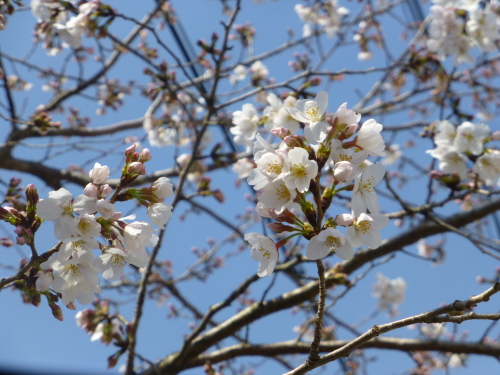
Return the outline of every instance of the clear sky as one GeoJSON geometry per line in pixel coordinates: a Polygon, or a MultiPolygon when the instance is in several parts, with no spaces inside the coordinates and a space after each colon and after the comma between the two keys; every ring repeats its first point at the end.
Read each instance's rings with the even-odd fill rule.
{"type": "MultiPolygon", "coordinates": [[[[115,350],[98,342],[90,342],[90,337],[75,324],[74,316],[76,312],[63,308],[65,321],[54,320],[44,300],[38,308],[22,303],[19,294],[8,289],[0,292],[0,369],[9,368],[32,373],[93,374],[117,373],[124,359],[113,369],[106,371],[106,360],[115,350]]],[[[390,278],[403,277],[408,285],[405,301],[399,308],[398,318],[414,315],[484,291],[486,287],[475,282],[476,275],[492,276],[496,263],[461,238],[447,234],[446,243],[447,256],[444,264],[436,266],[400,253],[394,260],[376,268],[334,308],[339,319],[351,322],[360,321],[376,309],[376,299],[370,295],[378,271],[390,278]]],[[[221,239],[228,235],[227,229],[204,216],[191,214],[180,220],[188,206],[180,204],[169,224],[160,259],[172,259],[174,275],[181,275],[195,259],[191,247],[206,249],[208,238],[221,239]]],[[[256,55],[283,44],[288,39],[287,28],[293,30],[297,39],[301,34],[302,24],[293,9],[295,2],[265,0],[263,5],[246,0],[236,24],[242,24],[250,20],[257,31],[254,47],[256,55]]],[[[139,331],[137,352],[154,362],[180,347],[183,335],[188,332],[189,319],[168,319],[168,304],[159,305],[148,300],[139,331]]],[[[208,283],[189,281],[182,284],[181,289],[202,311],[226,296],[231,289],[257,270],[247,251],[227,260],[226,266],[213,275],[208,283]]],[[[220,3],[214,0],[171,1],[193,44],[201,37],[209,41],[212,31],[222,33],[220,3]]],[[[21,57],[30,52],[33,27],[36,21],[30,11],[22,11],[10,18],[6,31],[0,31],[0,46],[5,54],[21,57]]],[[[125,104],[118,112],[110,111],[104,116],[96,116],[97,103],[82,98],[71,102],[84,115],[92,118],[91,126],[97,127],[143,116],[149,103],[135,92],[135,96],[125,97],[125,104]]],[[[248,190],[244,183],[238,188],[233,188],[236,176],[229,168],[212,175],[214,187],[223,189],[227,197],[224,205],[207,200],[206,205],[221,212],[231,220],[253,204],[244,198],[248,190]]],[[[82,139],[83,151],[76,149],[47,163],[52,166],[66,168],[71,161],[89,170],[95,161],[118,169],[124,145],[104,157],[98,156],[108,145],[82,139]]],[[[254,342],[270,342],[296,338],[292,327],[301,323],[304,316],[286,311],[255,324],[250,337],[254,342]]],[[[365,93],[376,80],[374,76],[362,76],[318,88],[329,90],[330,98],[329,111],[334,111],[344,102],[354,105],[359,100],[355,90],[365,93]]],[[[366,350],[365,355],[373,360],[368,367],[372,374],[400,374],[413,364],[409,355],[378,350],[366,350]]],[[[356,58],[357,49],[353,46],[347,53],[333,58],[323,67],[328,70],[359,69],[384,66],[385,62],[380,50],[375,50],[375,59],[360,62],[356,58]]],[[[35,73],[19,67],[20,76],[31,77],[34,86],[29,92],[16,94],[17,103],[25,105],[24,117],[51,97],[43,91],[35,73]]],[[[123,83],[131,78],[141,83],[148,81],[142,75],[142,65],[135,59],[125,56],[107,78],[120,78],[123,83]]],[[[456,372],[463,375],[475,374],[490,375],[498,374],[498,363],[490,358],[469,356],[466,367],[456,372]]],[[[295,50],[289,50],[264,62],[277,83],[292,75],[287,65],[295,50]]],[[[422,142],[416,134],[400,133],[391,141],[401,145],[410,139],[417,143],[415,148],[405,150],[407,156],[419,161],[431,159],[423,152],[432,146],[428,140],[422,142]]],[[[150,170],[172,167],[173,149],[153,148],[145,141],[142,146],[150,147],[154,160],[147,165],[150,170]]],[[[151,7],[153,2],[115,0],[108,3],[139,19],[151,7]]],[[[45,66],[60,67],[67,51],[55,57],[47,56],[39,45],[29,61],[45,66]]],[[[403,198],[413,203],[422,202],[425,180],[403,187],[399,192],[403,198]]],[[[0,248],[0,263],[17,266],[21,251],[28,255],[27,248],[0,248]]],[[[48,249],[56,243],[52,236],[51,223],[44,223],[37,236],[38,249],[48,249]]],[[[109,294],[122,302],[118,309],[127,319],[132,319],[134,294],[109,294]]],[[[458,332],[469,331],[469,339],[477,341],[486,327],[485,323],[467,322],[458,327],[458,332]]],[[[37,141],[31,139],[19,157],[37,161],[46,150],[36,148],[37,141]]],[[[395,56],[406,45],[399,41],[399,31],[388,26],[387,34],[395,56]]],[[[14,174],[23,178],[22,186],[35,182],[41,198],[46,197],[51,190],[33,176],[14,174]]],[[[294,285],[281,275],[271,290],[269,297],[278,296],[294,285]]],[[[271,278],[264,278],[252,286],[250,296],[257,299],[271,282],[271,278]]],[[[374,324],[386,323],[392,320],[381,313],[375,319],[357,327],[362,332],[374,324]]],[[[498,302],[493,301],[478,308],[477,312],[497,313],[498,302]]],[[[279,373],[283,368],[268,361],[259,373],[279,373]]],[[[387,238],[408,227],[398,228],[391,223],[383,232],[383,238],[387,238]]],[[[117,20],[115,33],[123,37],[131,25],[117,20]]],[[[404,328],[387,335],[393,337],[414,337],[414,332],[404,328]]],[[[408,118],[394,116],[381,123],[389,125],[407,122],[408,118]]],[[[235,251],[239,241],[221,247],[220,256],[235,251]]],[[[384,212],[399,210],[394,204],[382,199],[384,212]]],[[[228,317],[235,309],[228,309],[215,316],[219,322],[228,317]]],[[[335,40],[324,38],[322,46],[311,46],[316,52],[318,48],[328,48],[335,40]]],[[[351,339],[353,335],[339,327],[338,339],[351,339]]],[[[340,4],[350,9],[354,15],[357,4],[341,0],[340,4]]],[[[81,188],[70,184],[65,187],[75,195],[81,194],[81,188]]],[[[112,137],[135,135],[140,139],[145,135],[140,130],[112,137]]],[[[167,29],[160,34],[175,48],[167,29]]],[[[1,171],[1,179],[6,182],[13,174],[1,171]]],[[[0,277],[9,276],[11,271],[0,268],[0,277]]],[[[202,369],[184,372],[188,375],[200,374],[202,369]]],[[[331,363],[329,373],[334,373],[339,367],[331,363]]],[[[12,227],[3,224],[2,231],[12,232],[12,227]]],[[[241,108],[242,102],[230,107],[233,111],[241,108]]],[[[6,64],[6,70],[12,75],[11,64],[6,64]]],[[[413,245],[405,250],[417,253],[413,245]]],[[[89,40],[84,39],[84,45],[92,45],[89,40]]],[[[69,67],[70,71],[77,72],[77,67],[69,67]]],[[[64,116],[59,116],[65,127],[64,116]]],[[[235,48],[234,59],[239,55],[235,48]]],[[[247,231],[259,230],[257,226],[247,231]]],[[[498,335],[498,329],[490,335],[498,335]]]]}

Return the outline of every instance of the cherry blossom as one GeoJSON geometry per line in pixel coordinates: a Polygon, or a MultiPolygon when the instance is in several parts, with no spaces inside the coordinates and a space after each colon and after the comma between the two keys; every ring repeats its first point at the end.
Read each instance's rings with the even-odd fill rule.
{"type": "Polygon", "coordinates": [[[490,128],[484,124],[473,124],[469,122],[463,122],[457,129],[457,135],[454,140],[453,144],[458,152],[463,152],[468,151],[475,155],[480,155],[483,153],[484,145],[484,141],[488,136],[490,132],[490,128]]]}
{"type": "Polygon", "coordinates": [[[311,179],[314,179],[318,173],[318,166],[315,160],[309,160],[309,154],[305,149],[296,147],[289,151],[288,156],[288,160],[289,172],[284,174],[283,179],[288,189],[294,190],[295,188],[302,193],[309,190],[309,186],[311,179]]]}
{"type": "Polygon", "coordinates": [[[366,152],[368,154],[374,156],[385,156],[384,150],[385,148],[385,143],[380,133],[384,127],[372,119],[371,119],[364,122],[360,129],[356,138],[356,145],[366,152]]]}
{"type": "Polygon", "coordinates": [[[94,256],[91,249],[99,249],[99,243],[94,239],[90,237],[85,237],[80,236],[76,237],[71,237],[63,240],[63,244],[57,254],[57,259],[61,262],[66,261],[71,255],[75,258],[85,257],[90,262],[94,261],[94,256]]]}
{"type": "Polygon", "coordinates": [[[342,148],[342,142],[337,139],[333,139],[331,145],[331,158],[334,164],[343,161],[347,161],[356,166],[363,162],[368,157],[367,153],[361,150],[357,152],[352,148],[346,149],[342,148]]]}
{"type": "Polygon", "coordinates": [[[401,277],[391,280],[379,272],[377,275],[377,282],[373,288],[373,294],[378,300],[378,309],[382,311],[389,310],[392,316],[396,311],[397,306],[403,302],[406,289],[406,282],[401,277]]]}
{"type": "Polygon", "coordinates": [[[487,186],[493,186],[500,177],[500,152],[491,152],[482,155],[477,159],[473,168],[473,171],[478,174],[479,178],[484,181],[487,186]]]}
{"type": "Polygon", "coordinates": [[[466,160],[464,156],[458,152],[454,146],[445,144],[439,144],[436,149],[425,151],[433,157],[439,160],[439,167],[442,172],[449,174],[456,172],[461,179],[467,178],[467,167],[465,163],[466,160]]]}
{"type": "Polygon", "coordinates": [[[102,199],[97,202],[96,207],[96,211],[100,214],[101,214],[103,218],[107,220],[108,219],[112,217],[115,212],[115,205],[108,201],[103,199],[102,199]]]}
{"type": "Polygon", "coordinates": [[[112,281],[120,279],[124,273],[125,264],[130,263],[138,267],[142,267],[143,263],[138,259],[128,256],[123,250],[116,248],[111,247],[106,249],[103,254],[96,258],[93,262],[94,267],[101,270],[103,276],[106,280],[110,280],[112,281]]]}
{"type": "Polygon", "coordinates": [[[289,107],[285,107],[291,117],[306,124],[304,131],[304,134],[308,141],[312,143],[316,143],[321,140],[326,136],[326,125],[322,120],[327,108],[328,100],[328,94],[324,91],[320,91],[317,95],[314,100],[301,99],[296,101],[295,108],[289,107]]]}
{"type": "Polygon", "coordinates": [[[457,134],[455,126],[447,120],[441,121],[436,121],[435,125],[437,132],[434,138],[434,142],[438,145],[443,144],[447,144],[452,145],[457,134]]]}
{"type": "Polygon", "coordinates": [[[260,277],[268,276],[272,274],[277,262],[279,254],[274,243],[271,239],[260,234],[255,232],[245,234],[244,239],[251,245],[251,258],[259,262],[258,270],[257,275],[260,277]]]}
{"type": "Polygon", "coordinates": [[[94,184],[100,184],[104,183],[108,180],[110,173],[109,167],[105,166],[101,166],[99,163],[95,163],[94,168],[89,172],[89,176],[92,180],[94,184]]]}
{"type": "Polygon", "coordinates": [[[269,93],[266,99],[270,105],[264,109],[263,115],[267,118],[265,125],[265,128],[270,130],[284,126],[287,129],[292,133],[296,133],[299,129],[299,123],[292,117],[290,115],[284,106],[292,107],[291,108],[295,107],[296,99],[290,96],[286,99],[284,104],[274,93],[269,93]]]}
{"type": "Polygon", "coordinates": [[[253,144],[257,131],[259,117],[256,110],[252,104],[248,103],[244,104],[241,111],[235,111],[233,114],[233,119],[232,121],[235,126],[230,128],[230,132],[235,135],[234,140],[235,144],[244,145],[248,147],[253,144]]]}
{"type": "Polygon", "coordinates": [[[353,224],[347,228],[347,238],[353,247],[357,248],[363,245],[363,244],[372,249],[378,248],[381,243],[381,236],[378,231],[388,226],[389,220],[385,215],[376,213],[369,214],[361,213],[355,220],[353,224]]]}
{"type": "Polygon", "coordinates": [[[163,203],[156,203],[149,206],[147,214],[152,223],[156,225],[161,229],[165,229],[165,224],[167,224],[170,219],[172,215],[172,211],[173,207],[171,205],[163,203]]]}
{"type": "Polygon", "coordinates": [[[169,178],[165,177],[161,177],[158,179],[151,185],[153,193],[157,198],[161,199],[165,199],[169,197],[173,194],[173,186],[169,178]]]}
{"type": "Polygon", "coordinates": [[[86,237],[95,237],[100,236],[101,226],[97,221],[94,215],[82,214],[75,220],[71,222],[71,229],[73,233],[79,236],[86,237]]]}
{"type": "Polygon", "coordinates": [[[282,212],[287,208],[291,208],[294,200],[297,194],[295,189],[289,190],[282,179],[278,179],[266,185],[263,192],[259,197],[259,201],[266,207],[275,209],[275,212],[278,214],[282,212]]]}
{"type": "Polygon", "coordinates": [[[352,247],[339,230],[330,227],[323,230],[317,235],[311,238],[306,249],[306,255],[309,259],[314,260],[321,259],[327,256],[333,250],[342,260],[348,260],[352,258],[354,254],[352,247]]]}
{"type": "Polygon", "coordinates": [[[372,213],[378,213],[380,210],[378,199],[374,189],[377,184],[382,180],[385,174],[385,168],[380,161],[367,167],[365,171],[354,179],[354,187],[352,195],[352,199],[351,208],[354,216],[358,217],[361,213],[365,213],[367,208],[372,213]]]}

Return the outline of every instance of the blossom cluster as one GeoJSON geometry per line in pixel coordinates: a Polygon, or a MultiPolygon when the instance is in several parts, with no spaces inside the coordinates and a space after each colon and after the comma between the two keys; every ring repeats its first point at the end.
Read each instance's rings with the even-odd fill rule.
{"type": "Polygon", "coordinates": [[[488,2],[457,0],[432,0],[436,5],[431,6],[430,11],[431,21],[428,28],[429,36],[427,40],[427,48],[436,54],[441,61],[445,60],[447,56],[453,56],[454,64],[457,65],[463,62],[473,63],[475,59],[469,52],[475,45],[483,52],[491,52],[497,49],[496,44],[500,39],[499,27],[500,21],[498,16],[499,4],[495,1],[488,2]]]}
{"type": "Polygon", "coordinates": [[[252,104],[243,104],[243,110],[235,113],[231,130],[237,143],[247,145],[256,138],[253,144],[253,161],[247,160],[236,164],[233,169],[238,172],[240,177],[247,176],[248,183],[258,191],[256,212],[260,215],[278,221],[268,225],[276,233],[289,232],[288,236],[276,244],[270,239],[258,233],[250,233],[244,236],[252,248],[252,258],[260,262],[258,276],[271,275],[278,259],[278,249],[290,238],[301,235],[309,241],[305,255],[312,260],[318,260],[334,252],[342,259],[350,259],[354,253],[353,249],[365,245],[371,248],[377,248],[381,242],[380,230],[388,224],[388,218],[381,213],[375,188],[385,175],[385,168],[380,161],[374,164],[367,160],[368,156],[384,156],[385,143],[380,133],[383,127],[372,119],[366,121],[358,128],[361,115],[347,108],[345,102],[325,121],[328,98],[327,92],[320,91],[314,99],[286,100],[284,104],[273,94],[267,95],[270,106],[265,108],[262,119],[252,104]],[[341,191],[352,191],[351,212],[328,218],[324,224],[323,219],[335,195],[341,191]],[[258,131],[258,124],[262,124],[282,141],[277,148],[264,139],[258,131]],[[291,134],[300,130],[300,123],[304,124],[304,136],[291,134]],[[339,231],[338,226],[346,226],[346,234],[339,231]],[[307,200],[311,194],[313,203],[307,200]],[[284,112],[288,115],[278,115],[284,112]]]}
{"type": "Polygon", "coordinates": [[[492,186],[496,183],[500,183],[500,151],[485,146],[489,141],[498,139],[499,134],[491,132],[490,128],[484,124],[474,124],[470,122],[464,122],[457,127],[447,120],[435,122],[436,132],[434,136],[435,149],[426,151],[439,161],[439,170],[450,177],[455,177],[453,183],[457,184],[461,180],[469,178],[472,172],[481,181],[487,186],[492,186]],[[467,166],[471,163],[473,164],[472,169],[467,166]]]}
{"type": "Polygon", "coordinates": [[[122,188],[130,184],[140,175],[145,173],[144,163],[152,159],[149,151],[145,148],[140,154],[135,151],[135,144],[125,151],[126,159],[119,187],[113,193],[113,189],[107,182],[110,175],[109,168],[96,163],[88,175],[92,182],[87,185],[82,194],[74,198],[70,192],[63,188],[50,192],[48,197],[39,201],[36,205],[36,215],[45,221],[54,221],[54,236],[61,241],[61,247],[45,262],[40,264],[41,273],[36,281],[36,289],[43,293],[51,289],[62,296],[63,303],[69,306],[75,299],[83,305],[92,302],[96,293],[100,293],[98,272],[102,273],[103,278],[107,280],[118,280],[124,275],[125,265],[130,264],[140,268],[145,266],[149,257],[145,247],[154,247],[159,241],[152,224],[162,229],[172,216],[172,206],[162,202],[173,194],[173,186],[168,178],[162,176],[149,187],[138,189],[130,188],[120,192],[122,188]],[[116,210],[115,202],[135,199],[141,204],[147,207],[147,214],[151,222],[141,221],[127,222],[135,219],[135,215],[124,217],[116,210]],[[99,250],[99,255],[95,256],[93,250],[99,250]]]}
{"type": "Polygon", "coordinates": [[[343,7],[338,6],[337,0],[329,0],[325,2],[317,2],[312,6],[310,7],[299,4],[295,6],[295,10],[302,22],[306,22],[303,28],[303,36],[306,37],[312,34],[314,26],[323,28],[330,38],[336,35],[341,25],[342,18],[349,14],[349,10],[343,7]]]}

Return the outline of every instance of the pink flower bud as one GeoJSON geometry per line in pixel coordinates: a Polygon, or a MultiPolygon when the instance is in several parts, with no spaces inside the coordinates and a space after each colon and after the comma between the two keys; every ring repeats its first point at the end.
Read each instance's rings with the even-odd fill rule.
{"type": "Polygon", "coordinates": [[[34,184],[29,184],[26,188],[25,192],[27,199],[30,204],[36,205],[39,199],[38,192],[37,194],[37,190],[34,184]]]}
{"type": "Polygon", "coordinates": [[[76,310],[76,306],[72,300],[66,307],[71,310],[76,310]]]}
{"type": "Polygon", "coordinates": [[[272,129],[271,132],[272,134],[282,139],[283,139],[286,137],[291,135],[291,131],[286,128],[282,126],[283,127],[272,129]]]}
{"type": "Polygon", "coordinates": [[[336,216],[335,221],[336,224],[342,226],[351,226],[354,221],[354,217],[350,214],[342,214],[336,216]]]}
{"type": "Polygon", "coordinates": [[[152,159],[152,156],[149,149],[146,148],[142,150],[140,156],[140,161],[142,162],[146,162],[152,159]]]}
{"type": "Polygon", "coordinates": [[[21,226],[16,226],[15,231],[14,229],[14,233],[19,234],[23,233],[23,232],[25,228],[21,226]]]}
{"type": "Polygon", "coordinates": [[[358,127],[358,124],[350,124],[345,131],[345,138],[347,139],[351,137],[356,131],[358,127]]]}
{"type": "Polygon", "coordinates": [[[490,137],[491,140],[495,140],[496,141],[500,140],[500,131],[496,131],[492,133],[490,137]]]}
{"type": "Polygon", "coordinates": [[[132,162],[129,166],[127,172],[132,174],[145,175],[146,173],[144,165],[142,162],[132,162]]]}
{"type": "Polygon", "coordinates": [[[98,196],[98,187],[92,183],[88,183],[90,184],[87,184],[83,191],[84,195],[90,198],[94,198],[98,196]]]}
{"type": "Polygon", "coordinates": [[[126,149],[125,154],[125,155],[127,159],[131,159],[133,156],[135,152],[136,148],[137,147],[135,143],[134,143],[126,149]]]}
{"type": "Polygon", "coordinates": [[[333,172],[334,179],[339,182],[345,182],[349,180],[352,180],[354,171],[355,169],[353,165],[349,162],[347,161],[341,161],[335,164],[335,168],[333,172]]]}
{"type": "Polygon", "coordinates": [[[22,245],[26,244],[26,239],[23,237],[16,237],[16,241],[18,245],[22,245]]]}
{"type": "Polygon", "coordinates": [[[283,140],[287,146],[292,148],[295,147],[299,146],[299,142],[293,137],[295,136],[288,136],[283,139],[283,140]]]}
{"type": "Polygon", "coordinates": [[[484,283],[486,281],[484,277],[481,276],[477,276],[476,279],[477,282],[480,283],[484,283]]]}
{"type": "Polygon", "coordinates": [[[94,168],[89,172],[89,176],[95,184],[100,184],[105,182],[108,180],[110,173],[109,167],[107,166],[102,166],[98,163],[95,163],[94,168]]]}
{"type": "Polygon", "coordinates": [[[104,198],[108,197],[113,191],[113,190],[110,185],[106,184],[99,186],[100,195],[104,198]]]}

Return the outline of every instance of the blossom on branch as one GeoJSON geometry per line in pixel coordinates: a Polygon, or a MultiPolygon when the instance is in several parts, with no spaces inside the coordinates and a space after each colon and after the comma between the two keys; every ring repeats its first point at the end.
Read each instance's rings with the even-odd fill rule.
{"type": "Polygon", "coordinates": [[[257,275],[260,277],[268,276],[272,274],[275,267],[278,259],[279,253],[274,243],[271,239],[260,234],[255,232],[245,234],[244,238],[250,245],[252,249],[251,252],[251,257],[255,260],[259,262],[259,265],[257,275]]]}

